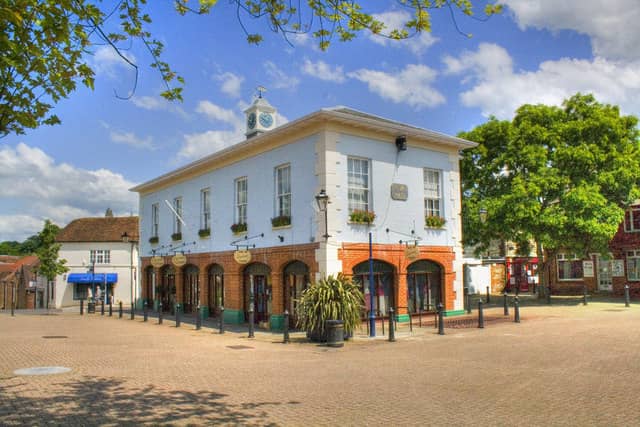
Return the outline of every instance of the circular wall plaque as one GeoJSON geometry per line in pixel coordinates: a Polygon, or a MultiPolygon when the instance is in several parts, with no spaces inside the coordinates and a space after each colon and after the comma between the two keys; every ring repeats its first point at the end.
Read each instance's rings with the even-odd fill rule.
{"type": "Polygon", "coordinates": [[[177,267],[181,267],[185,265],[187,260],[185,255],[183,254],[177,254],[172,257],[172,261],[173,265],[177,267]]]}
{"type": "Polygon", "coordinates": [[[237,263],[242,264],[246,264],[250,262],[251,260],[251,253],[247,250],[238,250],[234,252],[234,259],[237,263]]]}
{"type": "Polygon", "coordinates": [[[162,257],[158,256],[153,256],[150,261],[150,263],[153,267],[158,268],[162,267],[164,264],[164,260],[162,257]]]}

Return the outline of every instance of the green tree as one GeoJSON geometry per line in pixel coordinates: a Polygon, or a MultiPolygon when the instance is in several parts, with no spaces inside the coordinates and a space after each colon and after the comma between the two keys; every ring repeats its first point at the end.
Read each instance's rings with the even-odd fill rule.
{"type": "Polygon", "coordinates": [[[562,107],[539,105],[522,105],[511,122],[493,119],[460,136],[479,143],[478,147],[464,153],[461,165],[463,196],[463,216],[464,244],[478,245],[478,251],[486,250],[492,239],[515,241],[524,251],[532,241],[536,244],[542,283],[546,284],[548,263],[562,250],[580,254],[608,251],[608,245],[624,216],[624,209],[640,195],[640,142],[637,117],[621,115],[617,106],[598,103],[592,95],[577,94],[563,102],[562,107]],[[478,214],[480,208],[487,211],[486,221],[481,221],[478,214]]]}
{"type": "Polygon", "coordinates": [[[38,234],[41,244],[36,253],[39,259],[40,263],[37,269],[38,274],[46,277],[48,281],[54,281],[57,275],[67,272],[69,268],[65,266],[67,260],[63,259],[59,259],[58,254],[61,245],[54,240],[60,228],[47,219],[45,223],[42,231],[38,234]]]}
{"type": "MultiPolygon", "coordinates": [[[[182,100],[182,80],[162,58],[163,44],[147,30],[152,21],[147,0],[122,0],[115,2],[99,0],[4,0],[0,5],[0,135],[19,134],[42,125],[60,124],[60,119],[50,111],[57,102],[69,96],[76,89],[78,81],[92,89],[94,85],[94,72],[85,58],[95,44],[109,44],[123,60],[136,70],[136,77],[129,97],[133,95],[137,79],[137,65],[121,53],[119,46],[138,39],[147,49],[152,59],[152,66],[158,70],[166,87],[161,95],[170,100],[182,100]]],[[[454,11],[473,16],[472,0],[398,0],[402,5],[413,11],[413,17],[400,28],[388,28],[372,14],[365,12],[358,1],[307,0],[306,4],[281,0],[229,0],[227,7],[236,7],[239,24],[244,29],[248,43],[261,43],[261,33],[250,33],[243,24],[247,18],[266,23],[271,31],[281,34],[285,39],[291,34],[310,33],[317,41],[321,49],[327,49],[334,36],[343,42],[353,39],[358,32],[365,31],[394,39],[403,39],[420,32],[431,30],[430,12],[435,9],[446,9],[455,21],[454,11]]],[[[174,0],[176,11],[181,15],[189,13],[208,14],[218,0],[174,0]]],[[[489,3],[483,12],[488,16],[500,11],[502,6],[489,3]]]]}

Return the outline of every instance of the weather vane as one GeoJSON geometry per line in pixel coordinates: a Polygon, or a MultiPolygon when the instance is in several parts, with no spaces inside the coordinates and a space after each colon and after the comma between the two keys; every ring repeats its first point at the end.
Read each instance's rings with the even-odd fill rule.
{"type": "Polygon", "coordinates": [[[261,85],[257,87],[258,97],[261,98],[262,98],[262,94],[268,90],[263,86],[262,87],[261,85]]]}

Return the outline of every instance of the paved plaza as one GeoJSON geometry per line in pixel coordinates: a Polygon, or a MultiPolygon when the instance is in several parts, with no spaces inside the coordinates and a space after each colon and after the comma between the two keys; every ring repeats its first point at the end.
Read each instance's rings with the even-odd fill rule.
{"type": "Polygon", "coordinates": [[[397,342],[366,338],[366,329],[340,349],[311,344],[295,333],[291,344],[282,344],[282,335],[260,332],[252,340],[239,328],[221,335],[208,326],[198,331],[184,322],[179,329],[170,320],[159,326],[155,318],[144,324],[140,315],[133,320],[96,314],[80,316],[77,312],[0,314],[0,425],[281,425],[285,426],[384,425],[512,425],[623,426],[640,425],[640,411],[637,404],[640,389],[640,304],[625,308],[621,301],[591,302],[586,307],[579,304],[523,306],[519,325],[502,317],[502,308],[489,309],[484,330],[459,322],[442,336],[431,326],[399,329],[397,342]],[[69,372],[52,375],[17,376],[16,369],[52,366],[71,368],[69,372]]]}

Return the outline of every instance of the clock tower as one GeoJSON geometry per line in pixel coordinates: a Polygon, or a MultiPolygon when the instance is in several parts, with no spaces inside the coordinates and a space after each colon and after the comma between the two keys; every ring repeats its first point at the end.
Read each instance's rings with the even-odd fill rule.
{"type": "Polygon", "coordinates": [[[276,127],[276,109],[270,105],[266,99],[261,94],[266,90],[260,86],[258,89],[258,96],[250,106],[244,111],[246,119],[246,130],[245,134],[247,138],[250,138],[264,132],[271,130],[276,127]]]}

